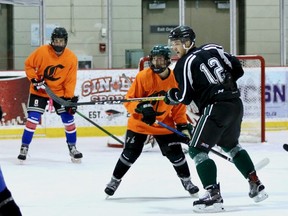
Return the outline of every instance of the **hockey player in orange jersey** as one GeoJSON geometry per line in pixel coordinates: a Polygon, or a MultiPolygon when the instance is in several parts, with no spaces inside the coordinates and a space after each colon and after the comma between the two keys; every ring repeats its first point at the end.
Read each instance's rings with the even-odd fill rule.
{"type": "MultiPolygon", "coordinates": [[[[65,28],[61,27],[56,27],[51,34],[51,44],[41,46],[29,55],[25,62],[25,70],[27,78],[31,81],[29,98],[27,106],[28,116],[24,131],[22,136],[22,140],[20,152],[18,159],[22,161],[26,160],[28,150],[38,123],[40,122],[41,117],[45,110],[49,98],[45,91],[45,84],[58,96],[70,101],[77,102],[79,97],[75,97],[74,94],[76,84],[77,68],[78,61],[76,55],[71,50],[67,48],[68,34],[65,28]]],[[[76,127],[73,114],[75,114],[77,107],[63,107],[55,101],[53,104],[57,114],[61,117],[65,129],[66,141],[68,145],[69,153],[73,162],[79,162],[83,155],[76,148],[76,141],[77,137],[76,132],[76,127]]]]}
{"type": "MultiPolygon", "coordinates": [[[[148,135],[153,135],[158,144],[163,156],[167,157],[173,166],[183,186],[191,195],[195,195],[200,189],[191,182],[190,171],[181,146],[182,138],[168,130],[155,123],[156,119],[174,128],[175,126],[189,137],[191,136],[190,128],[187,122],[185,105],[178,105],[174,106],[168,105],[163,101],[149,101],[147,102],[131,102],[123,103],[130,114],[128,121],[127,129],[124,147],[119,159],[114,169],[111,180],[107,185],[105,192],[108,196],[112,196],[118,187],[123,177],[140,155],[148,135]]],[[[126,98],[148,97],[165,95],[165,92],[169,89],[177,86],[173,73],[169,68],[170,60],[170,50],[166,47],[162,45],[155,45],[151,51],[149,63],[150,67],[139,72],[127,93],[126,98]]]]}

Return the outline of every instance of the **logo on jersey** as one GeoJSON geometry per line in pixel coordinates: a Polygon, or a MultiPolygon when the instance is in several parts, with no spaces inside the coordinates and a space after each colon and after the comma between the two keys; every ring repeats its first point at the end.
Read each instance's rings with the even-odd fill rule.
{"type": "Polygon", "coordinates": [[[61,78],[59,77],[54,77],[56,73],[57,69],[63,69],[64,67],[63,65],[59,64],[55,66],[51,65],[45,68],[44,73],[44,75],[45,79],[52,80],[50,81],[55,81],[61,78]]]}

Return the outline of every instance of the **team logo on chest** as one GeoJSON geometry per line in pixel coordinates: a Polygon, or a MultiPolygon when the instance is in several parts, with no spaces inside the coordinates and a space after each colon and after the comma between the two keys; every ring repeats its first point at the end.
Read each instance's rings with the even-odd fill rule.
{"type": "Polygon", "coordinates": [[[44,75],[45,79],[52,80],[50,81],[55,81],[61,78],[59,77],[54,77],[56,73],[57,69],[63,69],[64,67],[63,65],[59,64],[55,66],[51,65],[45,68],[44,73],[44,75]]]}

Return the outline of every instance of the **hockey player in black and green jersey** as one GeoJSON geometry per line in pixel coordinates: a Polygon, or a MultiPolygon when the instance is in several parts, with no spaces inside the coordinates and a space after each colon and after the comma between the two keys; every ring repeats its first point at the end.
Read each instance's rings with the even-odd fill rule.
{"type": "Polygon", "coordinates": [[[179,26],[170,31],[169,37],[169,42],[171,47],[176,53],[179,58],[175,66],[174,71],[175,77],[178,83],[178,88],[173,88],[168,91],[164,100],[167,104],[174,105],[180,103],[188,105],[193,101],[198,106],[200,117],[196,126],[191,140],[189,144],[189,154],[195,163],[198,174],[203,186],[206,191],[206,195],[193,203],[194,211],[220,211],[224,210],[223,203],[223,199],[220,192],[220,185],[217,181],[217,168],[215,163],[208,155],[211,148],[216,144],[231,156],[236,167],[244,177],[248,180],[250,188],[249,197],[254,199],[255,202],[260,202],[268,197],[264,189],[266,189],[257,176],[254,165],[247,151],[242,148],[238,140],[240,135],[243,112],[243,106],[238,88],[236,82],[244,73],[243,69],[238,59],[234,56],[225,52],[221,46],[214,44],[208,44],[197,47],[195,45],[195,32],[188,26],[179,26]]]}

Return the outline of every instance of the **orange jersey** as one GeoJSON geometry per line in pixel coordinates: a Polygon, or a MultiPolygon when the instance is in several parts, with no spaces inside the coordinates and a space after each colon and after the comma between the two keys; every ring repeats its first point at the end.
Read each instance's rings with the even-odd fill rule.
{"type": "MultiPolygon", "coordinates": [[[[173,88],[177,88],[177,83],[175,79],[173,71],[171,71],[169,76],[164,80],[163,80],[149,68],[146,68],[138,73],[135,79],[127,93],[125,98],[134,98],[154,96],[163,96],[169,89],[173,88]]],[[[163,101],[150,101],[154,109],[158,114],[156,118],[157,120],[166,124],[171,127],[175,128],[175,124],[187,124],[186,110],[186,106],[184,104],[174,105],[168,105],[163,101]]],[[[165,134],[169,134],[174,133],[169,130],[155,123],[151,126],[141,121],[142,115],[136,112],[135,109],[140,102],[125,102],[124,105],[130,114],[128,121],[127,129],[131,130],[138,133],[145,134],[160,135],[165,134]]]]}
{"type": "MultiPolygon", "coordinates": [[[[27,78],[30,80],[34,78],[38,79],[44,77],[45,82],[56,95],[60,97],[64,97],[69,98],[73,97],[76,85],[77,73],[77,67],[78,61],[76,56],[71,50],[66,47],[61,56],[57,56],[51,45],[44,45],[36,49],[33,53],[31,53],[28,57],[25,62],[25,70],[27,78]]],[[[48,95],[41,91],[36,91],[33,87],[33,83],[30,86],[30,93],[44,97],[48,97],[48,95]]]]}

